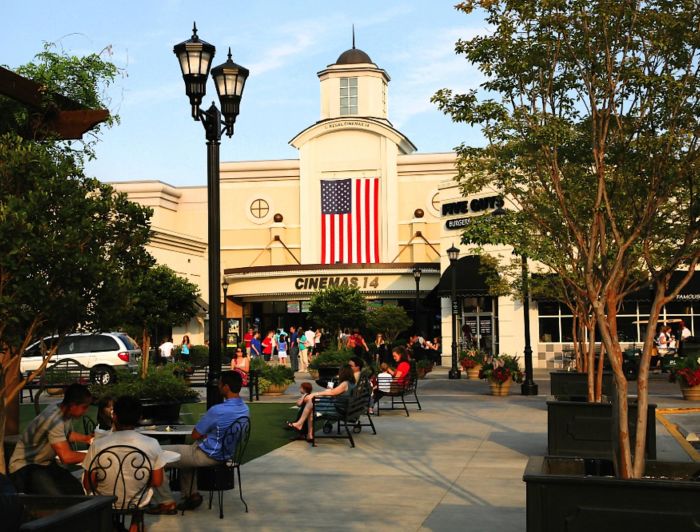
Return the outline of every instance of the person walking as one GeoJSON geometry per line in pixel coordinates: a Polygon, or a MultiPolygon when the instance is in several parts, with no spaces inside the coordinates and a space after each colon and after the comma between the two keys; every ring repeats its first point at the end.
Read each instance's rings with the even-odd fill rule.
{"type": "Polygon", "coordinates": [[[297,328],[294,326],[290,326],[289,349],[289,356],[292,370],[296,372],[299,370],[299,352],[298,339],[297,328]]]}
{"type": "Polygon", "coordinates": [[[297,342],[299,351],[299,357],[300,361],[299,366],[299,371],[307,371],[308,367],[308,357],[306,335],[301,326],[299,329],[299,334],[297,342]]]}

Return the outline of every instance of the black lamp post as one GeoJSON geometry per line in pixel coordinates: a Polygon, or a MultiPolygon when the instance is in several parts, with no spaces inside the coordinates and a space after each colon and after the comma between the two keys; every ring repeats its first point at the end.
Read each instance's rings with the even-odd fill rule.
{"type": "Polygon", "coordinates": [[[416,285],[415,299],[414,318],[414,326],[416,329],[416,333],[418,333],[419,325],[418,327],[419,309],[419,302],[420,292],[419,290],[422,271],[418,265],[415,265],[412,271],[416,285]]]}
{"type": "Polygon", "coordinates": [[[459,311],[459,307],[456,292],[456,265],[459,255],[460,250],[453,245],[446,251],[450,261],[451,271],[451,297],[452,331],[452,342],[451,346],[452,354],[451,368],[448,374],[449,379],[461,379],[461,374],[457,365],[457,328],[456,324],[459,311]]]}
{"type": "Polygon", "coordinates": [[[219,284],[220,274],[220,218],[219,179],[220,161],[219,148],[222,132],[231,137],[245,83],[249,74],[248,70],[232,61],[230,48],[227,61],[211,70],[219,98],[222,111],[218,109],[214,103],[204,112],[199,108],[206,93],[206,86],[212,60],[215,54],[215,47],[199,39],[195,23],[192,38],[174,46],[174,52],[178,58],[192,110],[193,119],[201,122],[205,130],[207,145],[208,230],[208,285],[209,307],[209,372],[207,382],[207,408],[221,401],[218,389],[218,381],[221,365],[221,317],[219,284]]]}
{"type": "Polygon", "coordinates": [[[524,322],[524,338],[525,344],[524,348],[525,370],[525,379],[521,387],[521,395],[538,395],[538,387],[533,378],[533,372],[529,311],[530,303],[529,290],[527,257],[524,253],[521,257],[521,270],[523,290],[524,322]]]}
{"type": "Polygon", "coordinates": [[[227,310],[227,292],[229,287],[229,283],[224,279],[221,284],[222,289],[223,293],[223,306],[222,310],[223,314],[222,319],[223,323],[222,342],[222,353],[226,353],[228,329],[227,310]]]}
{"type": "MultiPolygon", "coordinates": [[[[529,286],[529,281],[527,257],[524,253],[521,257],[521,280],[523,289],[524,335],[524,341],[525,343],[523,352],[525,365],[525,378],[521,388],[521,395],[538,395],[538,385],[534,382],[533,377],[532,350],[531,345],[529,309],[530,305],[529,286]]],[[[493,211],[492,215],[498,216],[507,215],[506,210],[500,207],[493,211]]]]}

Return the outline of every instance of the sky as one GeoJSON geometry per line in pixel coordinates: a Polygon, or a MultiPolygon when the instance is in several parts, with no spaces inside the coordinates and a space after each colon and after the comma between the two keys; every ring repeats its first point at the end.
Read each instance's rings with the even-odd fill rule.
{"type": "MultiPolygon", "coordinates": [[[[120,116],[122,122],[102,134],[95,161],[87,163],[87,173],[104,181],[159,180],[175,186],[200,186],[206,184],[206,147],[203,127],[192,120],[179,65],[172,51],[174,45],[190,38],[193,20],[197,23],[199,37],[218,48],[212,66],[225,62],[229,45],[235,62],[250,69],[233,138],[222,138],[221,162],[298,158],[298,151],[288,144],[295,135],[320,119],[318,72],[334,62],[342,52],[352,47],[352,24],[355,28],[356,47],[365,51],[377,66],[387,71],[391,79],[389,86],[389,120],[423,152],[447,152],[462,143],[484,145],[480,130],[453,123],[429,99],[440,87],[460,92],[477,87],[482,78],[478,71],[454,51],[455,42],[487,31],[481,14],[466,15],[454,9],[455,0],[357,0],[342,2],[334,0],[239,0],[192,2],[165,0],[106,2],[64,0],[60,2],[40,0],[13,2],[5,0],[2,7],[4,23],[0,38],[0,64],[13,68],[31,61],[47,42],[52,42],[71,55],[101,53],[120,68],[121,73],[107,94],[109,111],[120,116]]],[[[219,100],[211,80],[202,107],[219,100]]]]}

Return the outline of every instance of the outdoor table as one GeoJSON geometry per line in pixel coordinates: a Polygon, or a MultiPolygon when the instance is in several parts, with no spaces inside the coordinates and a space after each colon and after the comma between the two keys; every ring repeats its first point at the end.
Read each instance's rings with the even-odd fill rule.
{"type": "Polygon", "coordinates": [[[165,439],[170,440],[174,443],[185,443],[187,436],[191,435],[195,425],[149,425],[147,426],[143,426],[136,429],[141,434],[152,437],[160,441],[165,439]]]}

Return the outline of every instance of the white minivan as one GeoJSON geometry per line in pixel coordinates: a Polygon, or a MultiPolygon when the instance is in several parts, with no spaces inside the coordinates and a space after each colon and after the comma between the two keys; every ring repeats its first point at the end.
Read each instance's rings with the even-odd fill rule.
{"type": "MultiPolygon", "coordinates": [[[[52,358],[50,364],[66,359],[73,359],[90,369],[91,382],[107,384],[113,382],[115,377],[115,368],[121,366],[136,370],[141,356],[141,350],[135,341],[124,332],[110,332],[86,334],[81,333],[66,335],[58,348],[57,352],[52,358]]],[[[31,371],[38,368],[42,362],[41,343],[42,340],[48,350],[58,340],[58,336],[52,336],[36,342],[28,347],[21,360],[21,372],[31,371]]]]}

